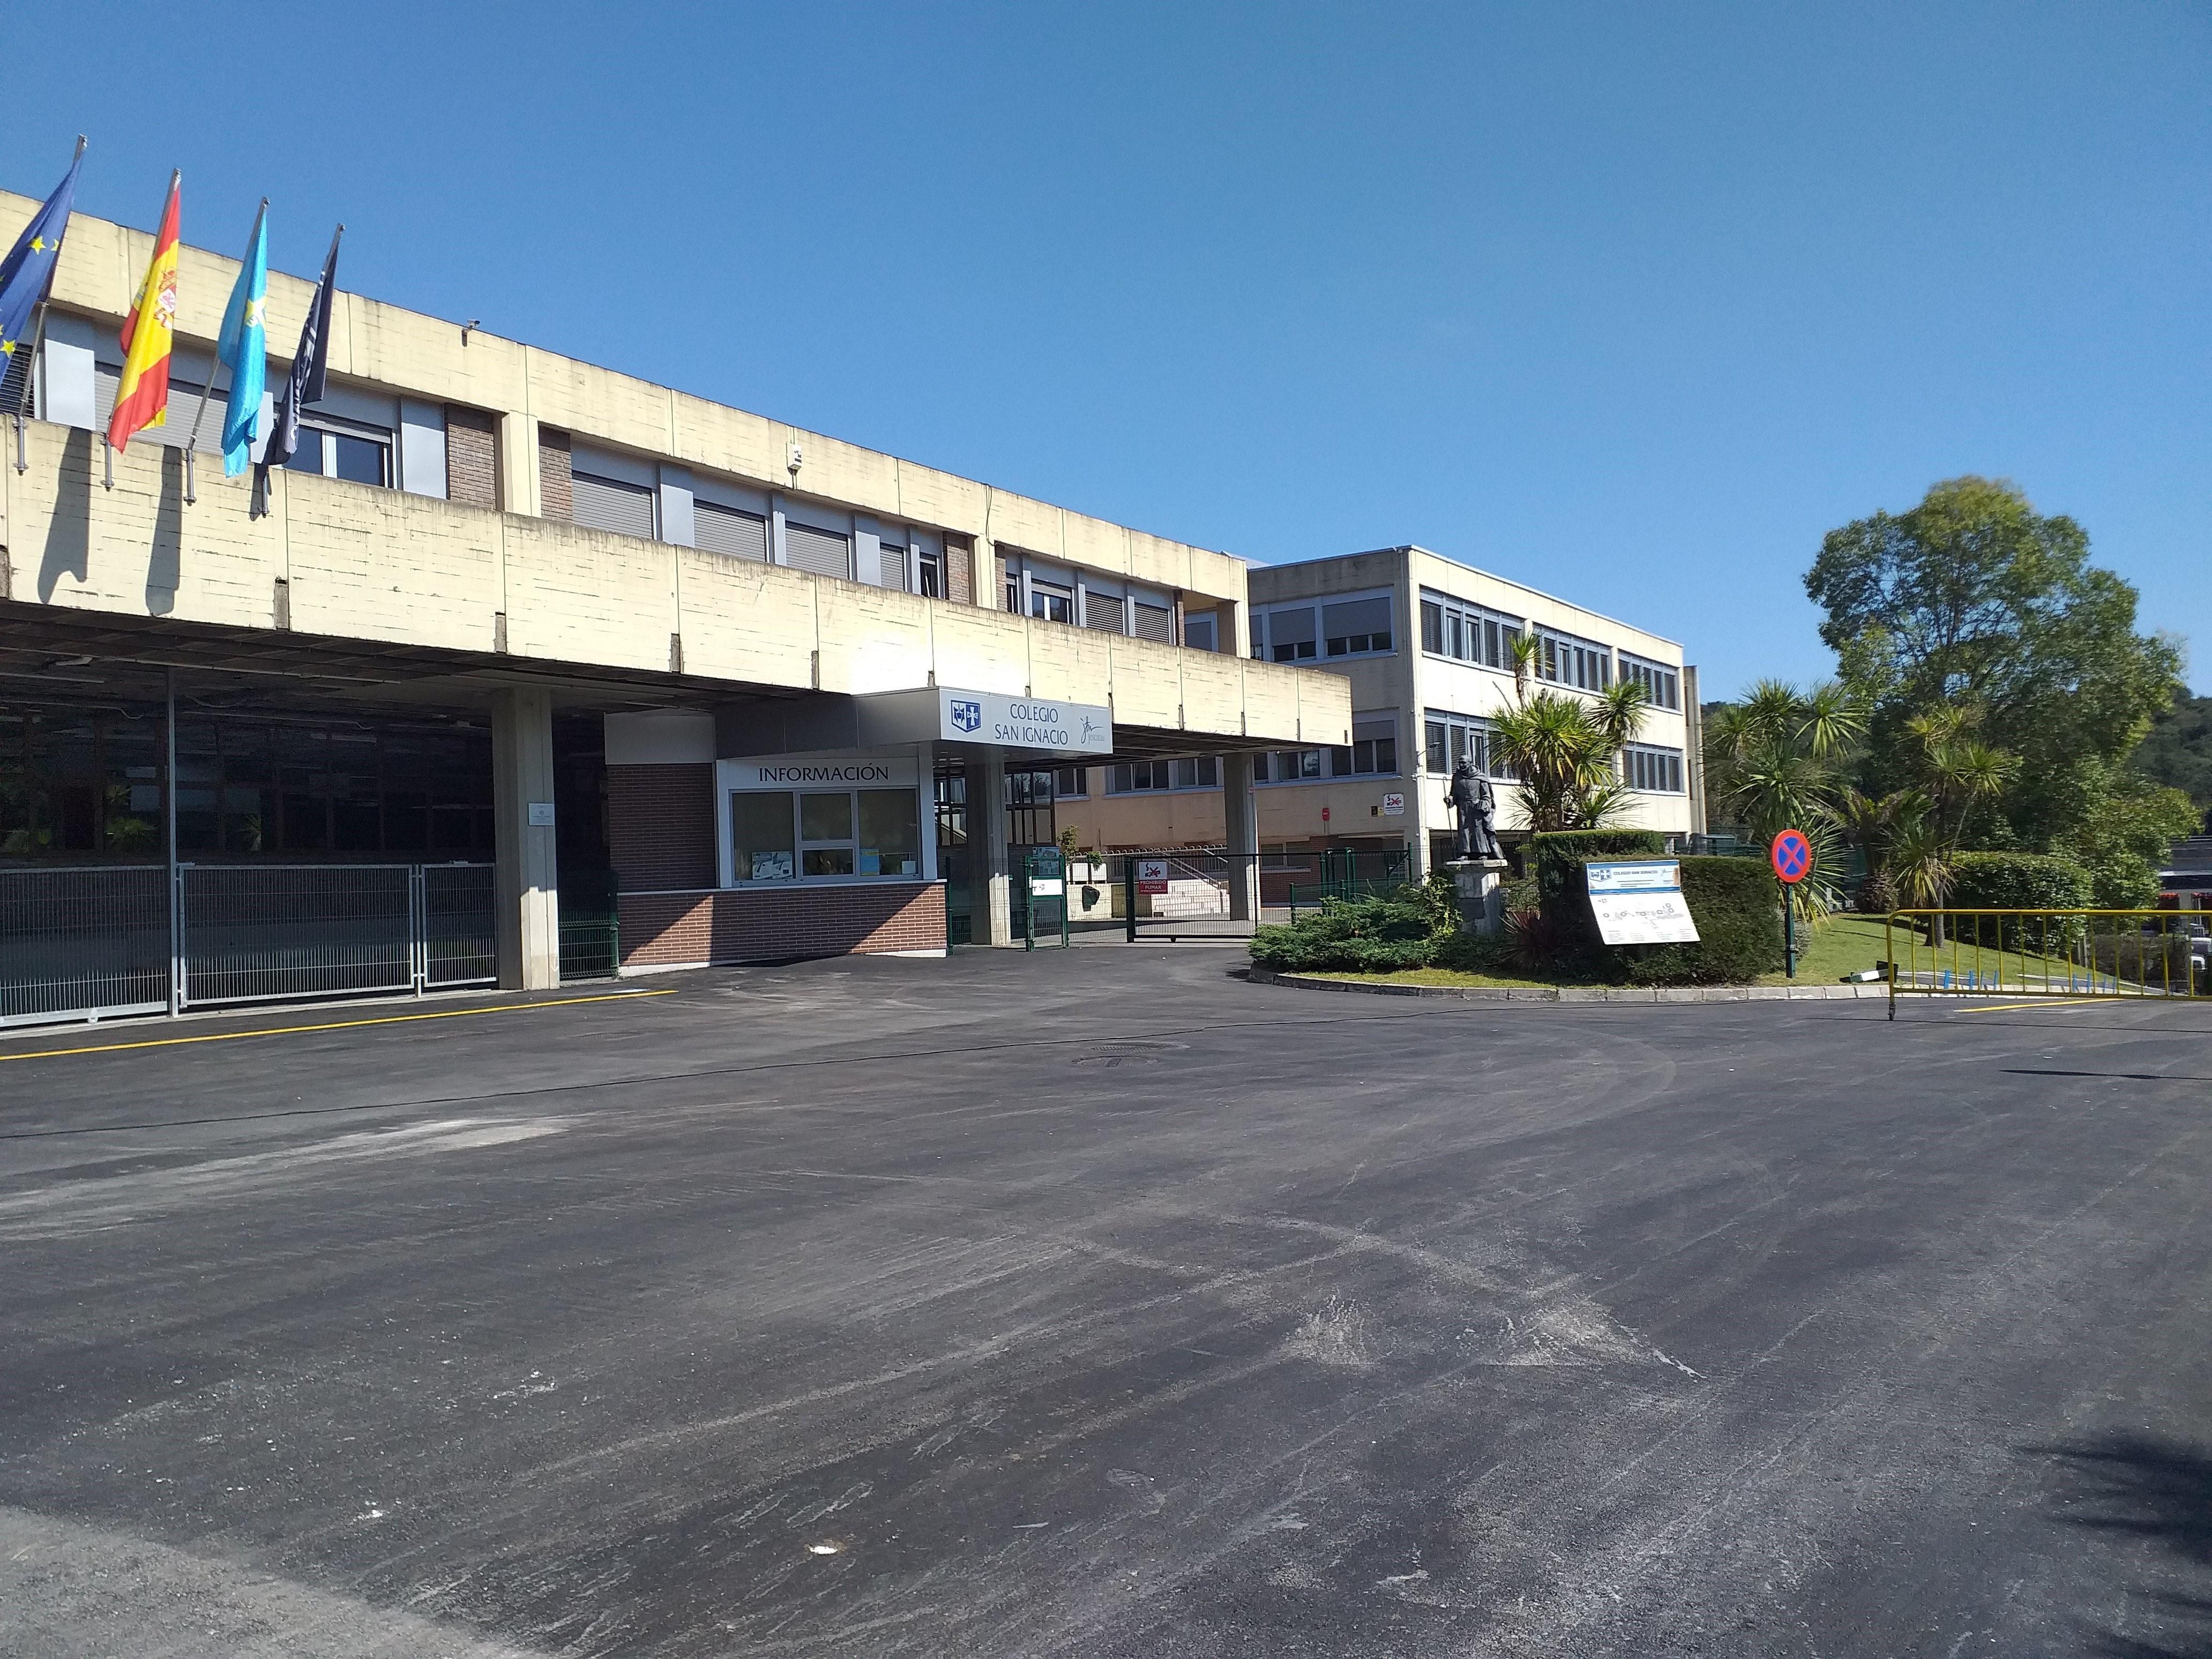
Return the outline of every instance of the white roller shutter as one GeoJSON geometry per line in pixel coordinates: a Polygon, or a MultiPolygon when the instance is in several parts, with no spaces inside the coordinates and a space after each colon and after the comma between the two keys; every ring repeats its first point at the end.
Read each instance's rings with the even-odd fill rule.
{"type": "Polygon", "coordinates": [[[640,486],[579,471],[573,473],[573,520],[579,526],[651,539],[655,532],[653,490],[640,486]]]}
{"type": "MultiPolygon", "coordinates": [[[[161,425],[147,428],[135,436],[132,442],[154,441],[182,450],[187,444],[187,430],[199,408],[203,389],[201,384],[179,377],[170,381],[166,419],[161,425]]],[[[120,367],[97,362],[94,375],[95,431],[104,434],[112,418],[119,391],[120,367]]],[[[223,391],[210,398],[191,437],[191,447],[202,453],[220,453],[222,429],[227,402],[223,391]]]]}
{"type": "Polygon", "coordinates": [[[902,592],[908,590],[908,549],[887,540],[880,543],[878,567],[875,580],[878,586],[902,592]]]}
{"type": "Polygon", "coordinates": [[[702,500],[695,500],[695,540],[699,549],[732,557],[759,562],[766,562],[769,556],[767,521],[763,517],[702,500]]]}
{"type": "Polygon", "coordinates": [[[786,547],[787,564],[791,567],[818,574],[851,579],[853,574],[850,538],[847,536],[788,520],[786,524],[786,547]]]}

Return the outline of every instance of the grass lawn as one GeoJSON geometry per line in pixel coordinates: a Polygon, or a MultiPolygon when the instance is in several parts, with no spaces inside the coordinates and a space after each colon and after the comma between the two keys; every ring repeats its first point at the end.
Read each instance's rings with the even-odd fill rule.
{"type": "MultiPolygon", "coordinates": [[[[1882,919],[1841,913],[1810,927],[1798,928],[1797,981],[1811,984],[1838,983],[1844,975],[1870,969],[1887,957],[1882,919]]],[[[1760,976],[1756,984],[1783,984],[1791,982],[1784,973],[1777,972],[1760,976]]],[[[1901,954],[1905,947],[1901,931],[1897,942],[1901,954]]]]}

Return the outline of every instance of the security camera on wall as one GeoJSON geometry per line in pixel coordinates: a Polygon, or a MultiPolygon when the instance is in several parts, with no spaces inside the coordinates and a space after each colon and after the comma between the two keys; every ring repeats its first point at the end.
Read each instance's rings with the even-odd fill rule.
{"type": "Polygon", "coordinates": [[[799,441],[791,441],[787,447],[787,470],[795,476],[799,471],[803,465],[803,447],[799,441]]]}

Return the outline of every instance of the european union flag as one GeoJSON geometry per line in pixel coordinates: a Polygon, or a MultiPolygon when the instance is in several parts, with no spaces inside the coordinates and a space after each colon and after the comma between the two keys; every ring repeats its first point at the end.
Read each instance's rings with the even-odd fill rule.
{"type": "Polygon", "coordinates": [[[217,343],[217,360],[230,370],[231,379],[222,435],[225,477],[235,477],[246,471],[257,430],[265,383],[265,329],[264,318],[267,276],[266,203],[264,199],[222,324],[217,343]]]}
{"type": "Polygon", "coordinates": [[[47,294],[68,222],[85,143],[81,137],[69,173],[25,228],[0,267],[0,357],[8,360],[8,368],[33,327],[33,315],[47,294]]]}

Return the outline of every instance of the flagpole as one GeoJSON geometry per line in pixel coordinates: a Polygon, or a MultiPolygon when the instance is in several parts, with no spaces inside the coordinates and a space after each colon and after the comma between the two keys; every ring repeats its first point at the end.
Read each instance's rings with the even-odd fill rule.
{"type": "Polygon", "coordinates": [[[180,1014],[183,975],[180,897],[179,889],[177,856],[177,788],[175,670],[172,665],[166,670],[166,697],[164,792],[166,858],[169,924],[170,965],[167,1012],[172,1018],[180,1014]]]}
{"type": "MultiPolygon", "coordinates": [[[[216,372],[220,367],[221,327],[219,324],[216,353],[211,358],[207,381],[188,434],[185,453],[185,489],[184,500],[186,504],[196,504],[194,463],[197,434],[213,391],[216,372]]],[[[249,258],[258,236],[270,199],[264,197],[261,200],[254,228],[249,237],[249,258]]]]}
{"type": "MultiPolygon", "coordinates": [[[[24,383],[14,416],[15,434],[16,441],[16,469],[20,476],[27,470],[24,428],[50,302],[51,287],[58,267],[59,248],[58,244],[55,263],[49,269],[45,287],[40,300],[30,356],[27,362],[24,383]]],[[[78,135],[70,169],[74,172],[88,146],[86,135],[78,135]]],[[[61,237],[65,240],[67,224],[66,216],[61,228],[61,237]]]]}

